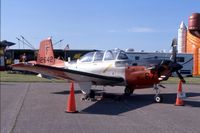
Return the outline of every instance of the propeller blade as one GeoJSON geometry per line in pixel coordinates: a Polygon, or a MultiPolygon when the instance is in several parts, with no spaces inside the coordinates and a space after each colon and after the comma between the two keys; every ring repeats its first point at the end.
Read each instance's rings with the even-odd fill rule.
{"type": "Polygon", "coordinates": [[[186,83],[186,82],[181,74],[177,71],[176,72],[176,73],[181,81],[184,83],[186,83]]]}
{"type": "Polygon", "coordinates": [[[175,64],[177,61],[177,39],[174,38],[172,42],[172,46],[171,44],[172,48],[172,55],[171,59],[175,64]]]}
{"type": "Polygon", "coordinates": [[[172,41],[172,45],[170,46],[174,47],[172,46],[177,46],[177,39],[175,37],[172,41]]]}

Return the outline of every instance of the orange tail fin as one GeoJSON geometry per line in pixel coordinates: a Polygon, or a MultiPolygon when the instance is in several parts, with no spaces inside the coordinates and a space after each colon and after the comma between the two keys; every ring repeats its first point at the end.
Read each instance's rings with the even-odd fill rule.
{"type": "Polygon", "coordinates": [[[53,65],[55,64],[55,60],[53,50],[52,40],[51,39],[47,39],[42,41],[41,40],[40,47],[38,54],[37,60],[37,64],[49,65],[53,65]]]}

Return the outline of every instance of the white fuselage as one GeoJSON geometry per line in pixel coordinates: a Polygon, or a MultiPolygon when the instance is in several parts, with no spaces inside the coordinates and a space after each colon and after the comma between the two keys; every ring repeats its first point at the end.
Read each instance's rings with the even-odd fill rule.
{"type": "MultiPolygon", "coordinates": [[[[125,69],[129,64],[130,66],[130,61],[126,56],[123,51],[119,51],[115,52],[111,51],[103,51],[105,52],[99,51],[95,51],[97,52],[89,53],[87,54],[80,59],[75,62],[65,62],[65,67],[68,69],[85,72],[95,74],[106,76],[108,76],[121,77],[125,79],[125,69]]],[[[84,93],[88,94],[90,91],[92,83],[81,82],[79,85],[83,93],[84,93]]],[[[124,84],[125,83],[121,84],[124,85],[124,84]]]]}
{"type": "Polygon", "coordinates": [[[91,73],[107,76],[117,76],[124,77],[125,69],[125,65],[120,67],[116,67],[115,63],[117,62],[113,60],[111,61],[106,61],[90,62],[82,62],[78,61],[75,63],[66,63],[66,66],[68,69],[80,71],[91,73]]]}

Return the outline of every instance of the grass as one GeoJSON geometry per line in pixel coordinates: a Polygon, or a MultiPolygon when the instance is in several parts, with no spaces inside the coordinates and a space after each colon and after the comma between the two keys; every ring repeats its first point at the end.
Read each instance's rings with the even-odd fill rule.
{"type": "MultiPolygon", "coordinates": [[[[32,74],[26,74],[12,73],[8,71],[3,71],[5,72],[0,72],[0,76],[1,82],[51,82],[62,83],[66,82],[64,80],[54,79],[49,79],[37,77],[36,75],[32,74]]],[[[199,84],[200,86],[200,76],[196,76],[198,77],[187,77],[183,78],[185,79],[187,84],[199,84]]],[[[170,84],[177,84],[179,81],[180,80],[176,77],[171,77],[166,81],[165,81],[161,83],[170,84]]]]}
{"type": "Polygon", "coordinates": [[[35,74],[30,74],[16,73],[17,72],[13,73],[12,73],[8,71],[3,71],[5,72],[0,72],[0,76],[1,82],[64,82],[64,80],[52,79],[41,78],[36,76],[35,74]]]}
{"type": "MultiPolygon", "coordinates": [[[[186,84],[199,84],[200,86],[200,76],[197,76],[193,77],[184,77],[184,78],[186,82],[186,84]]],[[[177,77],[171,77],[166,81],[165,81],[161,83],[172,84],[177,84],[179,82],[179,78],[177,77]]]]}

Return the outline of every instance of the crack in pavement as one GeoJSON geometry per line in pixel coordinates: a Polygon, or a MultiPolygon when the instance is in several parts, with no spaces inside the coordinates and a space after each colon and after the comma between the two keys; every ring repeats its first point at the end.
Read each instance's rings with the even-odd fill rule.
{"type": "Polygon", "coordinates": [[[29,90],[30,90],[31,84],[32,83],[29,83],[25,93],[23,96],[20,100],[18,104],[20,105],[18,105],[16,111],[17,109],[16,113],[17,112],[15,117],[14,122],[11,126],[11,128],[9,132],[7,133],[12,133],[14,130],[16,126],[18,119],[19,116],[25,101],[27,95],[29,90]]]}

